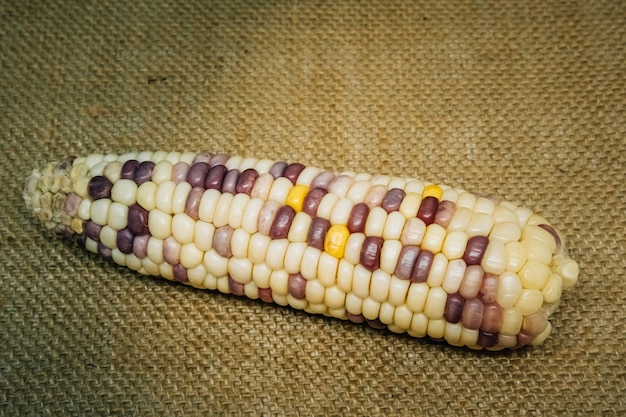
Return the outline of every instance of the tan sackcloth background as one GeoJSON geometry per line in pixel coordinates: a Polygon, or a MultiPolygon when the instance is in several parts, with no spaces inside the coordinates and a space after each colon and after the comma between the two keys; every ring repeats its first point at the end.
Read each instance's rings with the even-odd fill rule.
{"type": "Polygon", "coordinates": [[[626,412],[626,283],[626,5],[623,1],[519,2],[354,2],[48,1],[0,1],[0,180],[4,186],[0,209],[0,415],[152,415],[516,415],[618,415],[626,412]],[[22,181],[35,167],[68,154],[129,151],[134,149],[209,150],[295,161],[327,168],[414,176],[500,197],[537,210],[565,233],[570,253],[581,265],[580,285],[564,294],[562,306],[553,317],[554,333],[542,347],[496,354],[480,353],[377,331],[356,325],[144,277],[101,260],[45,233],[26,211],[21,198],[22,181]]]}

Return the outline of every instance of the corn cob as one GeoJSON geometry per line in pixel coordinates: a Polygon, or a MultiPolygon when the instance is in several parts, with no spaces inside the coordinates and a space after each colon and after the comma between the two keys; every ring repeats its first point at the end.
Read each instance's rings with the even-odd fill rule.
{"type": "Polygon", "coordinates": [[[552,330],[548,319],[560,301],[562,291],[576,284],[579,266],[566,255],[562,236],[541,216],[509,202],[498,201],[444,185],[391,176],[327,171],[297,163],[276,162],[221,154],[165,152],[160,151],[68,158],[34,171],[26,182],[24,196],[27,205],[48,228],[106,259],[148,275],[159,276],[197,287],[261,300],[381,328],[476,349],[495,350],[541,344],[552,330]]]}

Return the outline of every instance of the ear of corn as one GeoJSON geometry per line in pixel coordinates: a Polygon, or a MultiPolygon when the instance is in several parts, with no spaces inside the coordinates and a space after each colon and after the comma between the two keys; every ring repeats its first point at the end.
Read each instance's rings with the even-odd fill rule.
{"type": "Polygon", "coordinates": [[[563,237],[541,216],[511,203],[493,200],[443,185],[427,183],[415,179],[329,171],[297,164],[205,153],[143,152],[118,155],[93,155],[59,161],[34,172],[25,183],[24,199],[37,218],[58,234],[108,259],[144,274],[164,277],[196,287],[244,296],[351,321],[369,323],[372,327],[445,341],[452,345],[493,350],[541,344],[552,330],[548,319],[559,303],[562,291],[575,285],[579,266],[565,252],[563,237]]]}

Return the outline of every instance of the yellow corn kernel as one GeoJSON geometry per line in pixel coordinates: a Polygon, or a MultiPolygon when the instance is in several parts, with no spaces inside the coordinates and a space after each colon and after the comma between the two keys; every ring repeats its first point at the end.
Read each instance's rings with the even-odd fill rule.
{"type": "Polygon", "coordinates": [[[302,184],[298,184],[293,186],[289,192],[287,196],[285,204],[293,208],[297,212],[301,212],[302,210],[303,203],[309,191],[309,186],[302,184]]]}
{"type": "Polygon", "coordinates": [[[440,200],[443,194],[443,189],[438,185],[434,184],[430,184],[425,187],[422,194],[422,198],[425,198],[429,196],[432,196],[440,200]]]}
{"type": "Polygon", "coordinates": [[[333,225],[329,229],[325,238],[324,246],[324,250],[331,255],[337,258],[342,258],[344,254],[346,243],[350,235],[350,233],[347,227],[343,225],[333,225]]]}

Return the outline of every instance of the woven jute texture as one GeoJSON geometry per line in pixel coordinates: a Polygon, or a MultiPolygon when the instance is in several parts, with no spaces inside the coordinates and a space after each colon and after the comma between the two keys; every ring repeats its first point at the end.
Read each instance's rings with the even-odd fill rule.
{"type": "Polygon", "coordinates": [[[626,411],[626,236],[626,5],[623,1],[437,2],[219,2],[150,0],[0,1],[0,179],[3,189],[0,205],[0,416],[168,415],[336,415],[624,415],[626,411]],[[570,254],[581,266],[579,286],[563,294],[562,305],[552,318],[554,332],[543,346],[495,354],[476,352],[403,336],[143,276],[100,259],[50,235],[27,212],[21,198],[23,180],[33,168],[69,154],[80,155],[145,149],[216,151],[304,163],[330,169],[412,176],[510,200],[538,211],[564,233],[570,254]]]}

